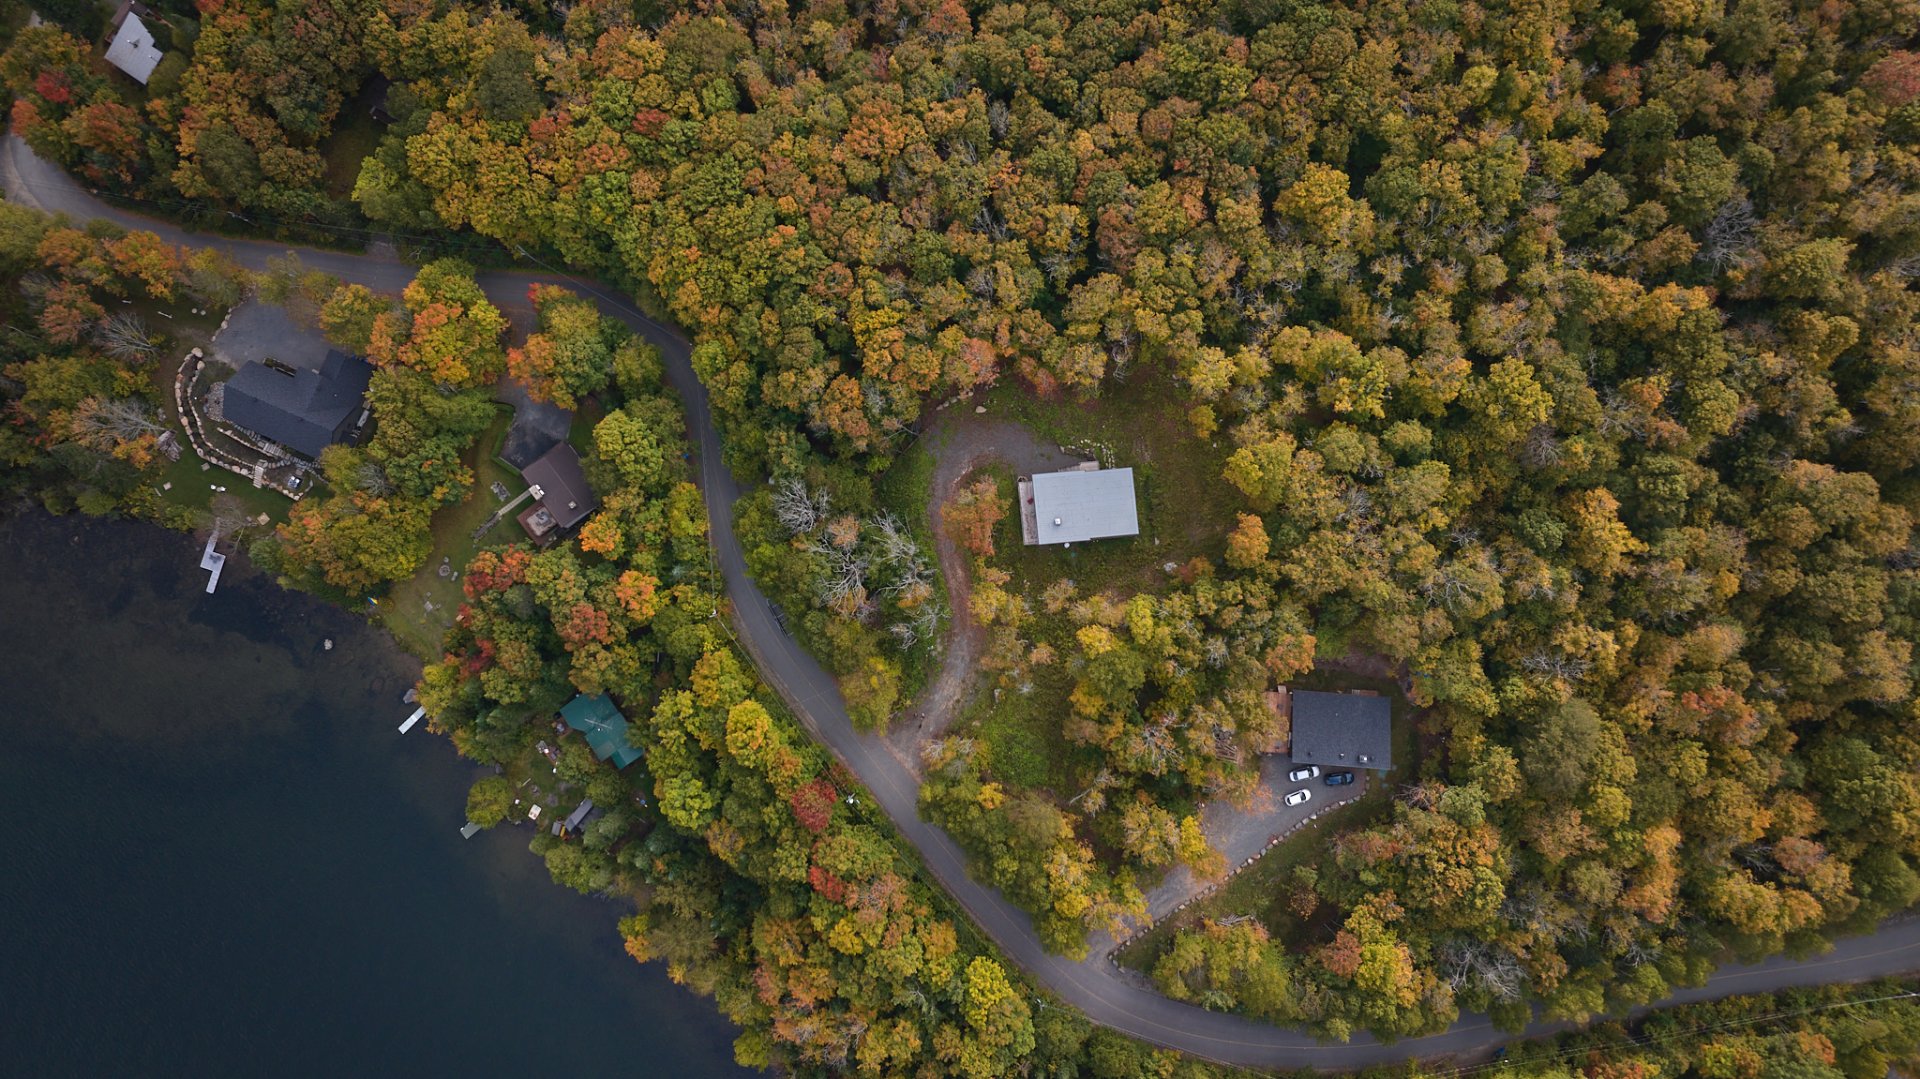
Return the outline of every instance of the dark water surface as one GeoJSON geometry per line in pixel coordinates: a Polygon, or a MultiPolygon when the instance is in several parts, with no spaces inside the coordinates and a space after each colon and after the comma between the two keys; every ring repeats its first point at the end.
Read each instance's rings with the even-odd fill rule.
{"type": "Polygon", "coordinates": [[[624,908],[559,889],[525,847],[530,832],[503,827],[462,842],[464,791],[475,771],[422,726],[400,737],[401,696],[419,668],[378,633],[345,613],[281,590],[232,561],[216,595],[206,596],[196,543],[150,526],[28,514],[0,520],[0,812],[6,853],[0,865],[0,1070],[9,1075],[747,1075],[731,1063],[733,1030],[711,1006],[623,955],[614,924],[624,908]]]}

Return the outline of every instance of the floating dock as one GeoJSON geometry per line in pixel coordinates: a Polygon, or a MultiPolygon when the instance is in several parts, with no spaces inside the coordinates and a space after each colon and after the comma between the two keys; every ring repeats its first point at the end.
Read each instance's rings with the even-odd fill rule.
{"type": "Polygon", "coordinates": [[[424,715],[424,706],[417,707],[414,711],[398,728],[399,733],[406,734],[424,715]]]}

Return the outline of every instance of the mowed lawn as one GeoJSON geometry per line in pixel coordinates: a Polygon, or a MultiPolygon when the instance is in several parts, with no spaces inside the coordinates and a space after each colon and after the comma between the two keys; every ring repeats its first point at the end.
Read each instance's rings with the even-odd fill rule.
{"type": "Polygon", "coordinates": [[[1101,396],[1083,402],[1068,396],[1040,399],[1023,385],[1004,385],[988,393],[982,402],[994,413],[1017,420],[1036,433],[1080,455],[1097,457],[1104,468],[1133,468],[1141,534],[1080,544],[1025,547],[1021,541],[1017,513],[1011,513],[995,537],[997,564],[1013,573],[1015,586],[1031,596],[1061,576],[1073,579],[1084,593],[1113,589],[1122,594],[1165,591],[1175,579],[1164,567],[1203,556],[1219,564],[1225,548],[1225,537],[1246,507],[1241,495],[1221,477],[1228,449],[1222,440],[1199,440],[1187,418],[1189,402],[1169,377],[1158,371],[1136,370],[1129,381],[1110,385],[1101,396]]]}
{"type": "Polygon", "coordinates": [[[509,542],[523,535],[509,515],[476,541],[473,532],[503,504],[491,491],[493,481],[504,483],[513,497],[527,488],[520,475],[495,457],[513,417],[511,411],[503,406],[464,459],[477,475],[473,489],[464,502],[437,510],[432,519],[433,551],[416,575],[395,585],[377,605],[385,625],[410,651],[428,661],[440,656],[444,634],[450,628],[463,595],[460,582],[453,579],[453,572],[463,572],[474,554],[486,545],[509,542]],[[445,577],[439,573],[443,560],[451,569],[445,577]]]}

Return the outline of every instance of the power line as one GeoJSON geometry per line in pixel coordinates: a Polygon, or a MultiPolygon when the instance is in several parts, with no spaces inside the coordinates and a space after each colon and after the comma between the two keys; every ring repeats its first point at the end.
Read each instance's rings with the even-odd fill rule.
{"type": "MultiPolygon", "coordinates": [[[[449,236],[437,237],[384,229],[360,228],[317,221],[297,221],[253,211],[247,217],[225,209],[184,199],[156,199],[80,186],[77,182],[71,187],[34,181],[15,175],[14,186],[50,194],[69,195],[77,193],[109,203],[137,203],[171,212],[190,211],[211,216],[221,214],[238,217],[252,224],[262,221],[288,228],[308,229],[344,235],[354,235],[374,239],[389,238],[430,245],[493,246],[504,250],[507,246],[499,241],[478,235],[465,239],[449,236]]],[[[272,240],[258,237],[239,237],[267,242],[272,240]]],[[[43,207],[43,212],[54,214],[65,212],[57,209],[49,211],[43,207]]]]}

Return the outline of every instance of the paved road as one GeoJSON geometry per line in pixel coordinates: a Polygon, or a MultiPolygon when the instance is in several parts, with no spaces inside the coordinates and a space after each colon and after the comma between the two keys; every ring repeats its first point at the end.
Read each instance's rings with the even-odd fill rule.
{"type": "MultiPolygon", "coordinates": [[[[882,740],[855,732],[833,679],[776,624],[769,603],[749,578],[731,520],[739,486],[721,463],[719,439],[709,413],[707,393],[692,371],[688,341],[676,330],[653,322],[608,288],[561,274],[489,273],[481,281],[495,303],[524,310],[526,285],[536,281],[561,281],[601,302],[603,309],[662,349],[669,380],[683,400],[717,555],[741,640],[769,682],[778,688],[805,725],[859,776],[904,836],[920,851],[928,869],[1015,964],[1091,1020],[1145,1040],[1218,1061],[1253,1067],[1346,1069],[1416,1057],[1476,1053],[1510,1040],[1481,1017],[1468,1017],[1441,1034],[1385,1044],[1363,1037],[1343,1045],[1321,1044],[1308,1035],[1170,1001],[1105,961],[1103,945],[1079,963],[1044,952],[1026,914],[966,875],[965,857],[946,832],[918,818],[915,776],[882,740]]],[[[1920,969],[1920,919],[1889,922],[1873,935],[1845,940],[1826,956],[1798,963],[1780,957],[1757,965],[1721,968],[1704,988],[1679,992],[1672,1000],[1682,1002],[1791,986],[1858,980],[1920,969]]],[[[10,134],[0,146],[0,187],[13,199],[80,219],[103,218],[156,233],[171,243],[220,248],[252,268],[287,250],[285,245],[196,234],[99,203],[10,134]]],[[[304,264],[373,287],[398,291],[412,277],[412,267],[393,259],[301,249],[304,264]]],[[[1561,1026],[1541,1024],[1528,1033],[1545,1033],[1561,1026]]]]}

